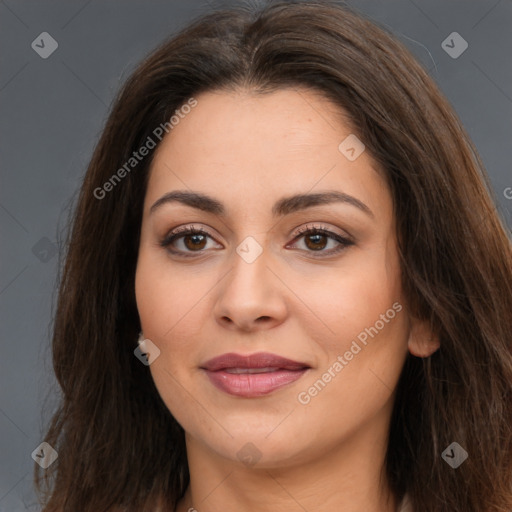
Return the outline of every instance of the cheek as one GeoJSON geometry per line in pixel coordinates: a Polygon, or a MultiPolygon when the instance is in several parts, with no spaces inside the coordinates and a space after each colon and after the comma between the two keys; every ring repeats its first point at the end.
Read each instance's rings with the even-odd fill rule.
{"type": "Polygon", "coordinates": [[[376,252],[365,259],[358,259],[358,264],[339,272],[332,274],[330,279],[321,279],[308,296],[313,310],[318,311],[322,322],[304,323],[303,328],[308,330],[310,338],[314,340],[322,355],[319,367],[302,388],[302,403],[311,399],[310,406],[322,415],[333,404],[342,402],[345,406],[337,411],[342,415],[348,411],[362,418],[380,408],[390,397],[399,377],[407,352],[408,323],[401,295],[400,267],[395,253],[376,252]],[[313,325],[321,326],[315,331],[313,325]]]}
{"type": "Polygon", "coordinates": [[[152,339],[158,337],[163,327],[163,320],[165,311],[171,310],[166,303],[172,300],[172,295],[166,297],[162,291],[162,281],[158,266],[153,265],[150,259],[146,254],[146,251],[141,250],[138,259],[135,278],[135,291],[137,307],[141,323],[142,330],[146,338],[152,339]]]}
{"type": "Polygon", "coordinates": [[[187,298],[189,289],[197,289],[190,286],[186,287],[187,281],[181,282],[178,272],[167,272],[161,257],[155,257],[155,252],[148,249],[141,248],[138,259],[135,280],[135,292],[138,311],[144,336],[152,341],[160,349],[160,354],[148,368],[159,394],[169,410],[173,412],[179,411],[183,403],[183,389],[180,383],[186,380],[185,376],[190,370],[190,345],[189,341],[194,335],[190,326],[187,322],[187,314],[198,300],[191,297],[187,298]],[[176,294],[177,289],[184,291],[176,294]],[[187,328],[186,334],[182,331],[187,328]]]}
{"type": "Polygon", "coordinates": [[[135,279],[135,289],[137,306],[144,334],[148,338],[163,342],[171,337],[175,338],[175,333],[181,326],[190,312],[201,306],[201,300],[209,288],[208,276],[204,276],[195,280],[189,267],[180,270],[177,266],[170,271],[170,263],[167,259],[163,250],[155,250],[151,248],[141,248],[138,260],[135,279]]]}
{"type": "Polygon", "coordinates": [[[400,270],[394,257],[386,259],[382,253],[357,260],[357,265],[351,265],[330,273],[328,277],[317,280],[315,285],[308,288],[307,303],[317,318],[315,322],[308,322],[310,326],[319,326],[315,337],[321,337],[321,345],[330,353],[348,350],[352,341],[361,333],[378,323],[377,327],[380,334],[387,336],[392,330],[395,334],[405,327],[395,318],[397,311],[392,307],[394,303],[401,303],[401,293],[400,270]],[[381,315],[386,317],[381,321],[381,315]]]}
{"type": "Polygon", "coordinates": [[[310,333],[323,355],[318,368],[301,386],[296,397],[297,402],[305,406],[304,414],[308,417],[323,418],[321,422],[325,437],[331,439],[342,434],[347,435],[364,425],[377,415],[386,414],[407,353],[407,318],[399,294],[385,279],[378,283],[369,275],[358,278],[343,279],[338,283],[345,292],[341,294],[339,286],[333,291],[338,299],[332,301],[324,319],[330,329],[321,333],[310,333]]]}
{"type": "Polygon", "coordinates": [[[144,336],[152,341],[160,349],[160,355],[149,367],[152,377],[161,396],[169,409],[178,410],[183,402],[184,385],[189,390],[191,375],[196,375],[199,362],[197,354],[201,347],[201,342],[207,343],[208,339],[204,335],[204,323],[212,306],[209,293],[217,279],[215,273],[196,273],[191,266],[180,268],[176,265],[170,272],[170,263],[160,251],[142,248],[139,254],[135,280],[137,306],[144,336]]]}

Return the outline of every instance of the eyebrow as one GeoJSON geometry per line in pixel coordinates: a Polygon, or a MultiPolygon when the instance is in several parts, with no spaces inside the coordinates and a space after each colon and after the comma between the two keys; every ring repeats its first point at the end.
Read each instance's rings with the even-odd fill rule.
{"type": "MultiPolygon", "coordinates": [[[[283,216],[315,206],[336,203],[344,203],[355,207],[374,219],[374,214],[367,205],[358,199],[348,194],[337,191],[329,191],[324,193],[304,194],[299,194],[282,198],[277,201],[272,208],[272,214],[274,217],[283,216]]],[[[226,215],[226,209],[221,202],[205,194],[191,191],[181,190],[176,190],[165,194],[154,203],[150,209],[150,215],[165,204],[177,202],[202,211],[223,217],[226,215]]]]}

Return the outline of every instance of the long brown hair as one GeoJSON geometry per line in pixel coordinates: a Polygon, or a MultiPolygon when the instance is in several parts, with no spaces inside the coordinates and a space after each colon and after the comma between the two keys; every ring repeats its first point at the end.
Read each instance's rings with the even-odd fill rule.
{"type": "Polygon", "coordinates": [[[63,396],[44,439],[58,451],[58,460],[44,472],[35,464],[36,490],[44,496],[45,512],[86,512],[154,510],[160,506],[172,511],[190,482],[183,431],[159,396],[148,369],[133,355],[140,326],[133,290],[143,204],[152,152],[98,199],[98,192],[163,123],[184,103],[206,91],[248,88],[260,94],[288,87],[305,87],[323,94],[346,112],[355,132],[386,175],[394,202],[405,295],[413,315],[429,320],[442,345],[430,358],[408,357],[401,374],[391,424],[385,471],[398,500],[407,492],[416,512],[502,512],[512,510],[512,260],[509,236],[494,207],[494,197],[481,160],[452,109],[425,70],[393,36],[351,9],[328,0],[303,2],[271,2],[254,9],[245,5],[209,13],[191,23],[150,55],[129,78],[117,97],[84,179],[69,236],[53,329],[53,365],[63,396]],[[454,441],[467,451],[468,459],[454,470],[440,455],[454,441]]]}

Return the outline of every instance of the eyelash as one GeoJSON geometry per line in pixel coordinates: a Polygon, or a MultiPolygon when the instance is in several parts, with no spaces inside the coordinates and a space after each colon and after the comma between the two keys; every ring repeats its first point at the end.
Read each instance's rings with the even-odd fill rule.
{"type": "MultiPolygon", "coordinates": [[[[309,235],[325,235],[330,239],[339,242],[340,247],[326,251],[320,249],[319,251],[307,250],[305,252],[316,253],[323,253],[323,256],[313,256],[318,258],[336,255],[354,243],[350,238],[342,236],[329,230],[323,226],[306,226],[302,229],[299,229],[293,241],[295,243],[299,239],[309,235]]],[[[187,236],[200,235],[204,235],[213,239],[209,233],[201,228],[196,228],[192,226],[187,226],[170,232],[160,243],[160,246],[166,248],[170,253],[184,257],[195,257],[195,253],[200,254],[205,250],[191,251],[177,251],[168,248],[177,240],[187,236]]]]}

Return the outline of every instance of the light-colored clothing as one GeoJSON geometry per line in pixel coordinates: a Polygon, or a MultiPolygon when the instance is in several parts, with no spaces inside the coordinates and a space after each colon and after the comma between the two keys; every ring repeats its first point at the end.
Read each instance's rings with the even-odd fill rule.
{"type": "Polygon", "coordinates": [[[413,512],[413,510],[408,496],[406,495],[402,501],[398,510],[398,512],[413,512]]]}

